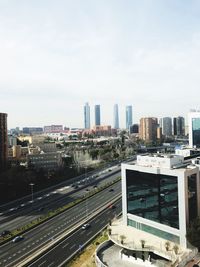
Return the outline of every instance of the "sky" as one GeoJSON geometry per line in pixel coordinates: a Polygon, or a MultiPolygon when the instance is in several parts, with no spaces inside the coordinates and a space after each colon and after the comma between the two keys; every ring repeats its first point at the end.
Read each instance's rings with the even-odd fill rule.
{"type": "Polygon", "coordinates": [[[91,124],[94,125],[94,104],[101,104],[101,123],[113,125],[113,107],[116,102],[119,106],[120,127],[125,127],[125,105],[133,105],[133,123],[137,123],[141,117],[154,116],[158,118],[168,116],[174,117],[180,115],[186,117],[189,110],[195,108],[200,109],[200,1],[195,0],[71,0],[0,0],[0,112],[8,113],[8,127],[41,126],[55,124],[60,124],[71,127],[84,127],[83,108],[85,102],[89,102],[91,111],[91,124]]]}

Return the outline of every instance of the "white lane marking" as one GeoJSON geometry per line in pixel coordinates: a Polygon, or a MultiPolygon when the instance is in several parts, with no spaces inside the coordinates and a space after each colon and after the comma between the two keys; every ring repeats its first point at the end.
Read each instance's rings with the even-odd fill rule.
{"type": "Polygon", "coordinates": [[[46,259],[45,261],[38,265],[38,267],[42,266],[45,262],[46,264],[46,259]]]}
{"type": "Polygon", "coordinates": [[[69,248],[70,250],[74,248],[76,245],[75,244],[69,248]]]}
{"type": "Polygon", "coordinates": [[[48,267],[52,266],[54,263],[53,261],[49,266],[48,264],[48,267]]]}
{"type": "Polygon", "coordinates": [[[64,248],[70,244],[68,243],[67,243],[61,248],[64,248]]]}
{"type": "Polygon", "coordinates": [[[87,233],[86,236],[89,236],[92,232],[91,231],[87,233]]]}

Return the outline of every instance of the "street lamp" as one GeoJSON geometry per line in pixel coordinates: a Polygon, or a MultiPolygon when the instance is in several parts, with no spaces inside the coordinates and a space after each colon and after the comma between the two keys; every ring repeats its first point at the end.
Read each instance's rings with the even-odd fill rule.
{"type": "Polygon", "coordinates": [[[32,201],[31,201],[33,204],[33,186],[36,184],[33,183],[28,184],[31,186],[31,195],[32,201]]]}
{"type": "Polygon", "coordinates": [[[88,196],[87,196],[89,193],[89,191],[85,191],[87,192],[86,195],[86,219],[88,219],[88,196]]]}

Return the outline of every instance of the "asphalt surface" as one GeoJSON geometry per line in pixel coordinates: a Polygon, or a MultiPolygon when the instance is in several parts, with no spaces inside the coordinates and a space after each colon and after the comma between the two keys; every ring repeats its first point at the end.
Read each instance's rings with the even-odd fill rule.
{"type": "Polygon", "coordinates": [[[81,252],[89,241],[99,232],[108,225],[109,220],[114,218],[118,214],[120,213],[122,208],[121,205],[121,199],[115,203],[116,209],[107,208],[93,219],[89,221],[90,227],[85,230],[80,227],[74,232],[57,245],[51,249],[37,260],[24,266],[37,267],[55,267],[66,266],[66,263],[76,254],[81,252]]]}
{"type": "Polygon", "coordinates": [[[120,169],[117,165],[113,170],[109,172],[108,169],[103,172],[96,177],[88,177],[84,176],[84,179],[77,180],[76,185],[79,188],[72,187],[73,184],[66,185],[44,194],[44,192],[36,197],[35,198],[33,203],[30,203],[31,200],[25,202],[21,202],[17,201],[17,206],[12,203],[12,207],[9,205],[5,210],[5,205],[0,211],[0,233],[5,230],[13,230],[25,225],[41,216],[50,211],[65,205],[81,197],[86,194],[86,189],[90,191],[94,189],[94,185],[101,186],[114,179],[120,176],[120,169]]]}
{"type": "Polygon", "coordinates": [[[102,191],[98,193],[68,210],[48,221],[42,224],[36,228],[24,234],[24,239],[16,243],[10,242],[5,244],[0,247],[0,267],[14,266],[23,259],[42,247],[49,242],[51,242],[58,236],[62,233],[76,224],[87,218],[90,214],[94,213],[97,209],[105,204],[109,206],[113,199],[117,196],[121,194],[121,183],[119,182],[112,186],[113,191],[110,192],[109,188],[102,191]]]}

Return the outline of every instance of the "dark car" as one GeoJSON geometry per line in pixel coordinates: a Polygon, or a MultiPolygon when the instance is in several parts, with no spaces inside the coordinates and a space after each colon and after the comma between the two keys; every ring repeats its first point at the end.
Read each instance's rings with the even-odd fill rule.
{"type": "Polygon", "coordinates": [[[11,241],[14,243],[18,242],[24,239],[23,236],[17,236],[11,241]]]}
{"type": "Polygon", "coordinates": [[[112,188],[108,190],[110,191],[108,192],[113,192],[115,190],[112,188]]]}
{"type": "Polygon", "coordinates": [[[11,232],[8,230],[4,230],[4,231],[0,233],[0,236],[3,237],[10,234],[11,232]]]}

